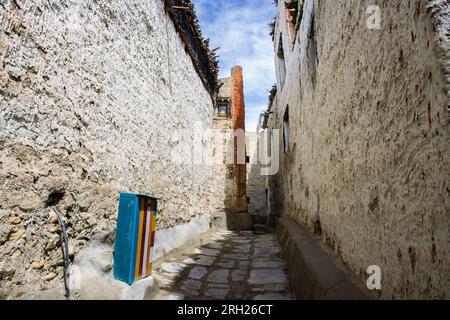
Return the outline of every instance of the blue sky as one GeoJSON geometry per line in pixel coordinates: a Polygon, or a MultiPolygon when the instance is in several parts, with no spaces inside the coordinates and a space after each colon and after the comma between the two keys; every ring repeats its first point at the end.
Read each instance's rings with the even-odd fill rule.
{"type": "Polygon", "coordinates": [[[203,33],[206,38],[210,38],[210,44],[212,49],[219,47],[222,48],[218,51],[220,62],[220,77],[230,77],[231,69],[234,65],[242,65],[244,72],[244,85],[246,104],[246,131],[255,131],[259,114],[267,108],[269,90],[275,81],[273,50],[273,46],[267,25],[276,14],[276,8],[272,0],[193,0],[203,33]]]}

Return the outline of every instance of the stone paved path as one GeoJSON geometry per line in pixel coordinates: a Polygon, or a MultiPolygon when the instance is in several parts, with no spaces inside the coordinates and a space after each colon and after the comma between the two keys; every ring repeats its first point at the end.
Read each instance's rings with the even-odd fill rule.
{"type": "Polygon", "coordinates": [[[170,262],[163,263],[153,272],[153,276],[158,280],[161,290],[155,299],[191,300],[196,299],[249,299],[262,300],[266,299],[277,300],[292,298],[283,262],[278,245],[274,240],[273,234],[253,232],[233,232],[223,231],[212,234],[206,243],[192,253],[181,254],[176,258],[172,258],[170,262]]]}

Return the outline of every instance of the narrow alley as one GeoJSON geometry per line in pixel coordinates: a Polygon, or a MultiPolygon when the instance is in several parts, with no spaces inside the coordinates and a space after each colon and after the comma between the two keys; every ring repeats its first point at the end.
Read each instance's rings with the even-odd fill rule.
{"type": "Polygon", "coordinates": [[[309,300],[450,299],[450,0],[333,1],[317,0],[238,0],[218,1],[196,0],[0,0],[0,300],[209,300],[284,300],[309,300]]]}
{"type": "Polygon", "coordinates": [[[278,244],[276,242],[272,233],[253,231],[232,232],[228,231],[217,231],[208,236],[201,247],[192,252],[179,253],[176,257],[162,263],[153,274],[158,281],[161,290],[153,299],[185,300],[200,299],[288,300],[293,298],[278,244]]]}

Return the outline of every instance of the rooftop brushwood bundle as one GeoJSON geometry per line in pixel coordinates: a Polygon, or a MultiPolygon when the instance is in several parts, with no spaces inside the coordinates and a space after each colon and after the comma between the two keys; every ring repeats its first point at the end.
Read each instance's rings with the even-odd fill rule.
{"type": "Polygon", "coordinates": [[[213,97],[217,93],[219,85],[218,77],[219,71],[219,65],[218,56],[216,52],[218,49],[211,50],[210,46],[209,39],[204,38],[196,13],[194,6],[191,0],[164,0],[166,9],[174,22],[178,32],[179,32],[182,39],[185,42],[187,50],[191,56],[197,71],[211,94],[213,97]]]}
{"type": "Polygon", "coordinates": [[[275,38],[276,19],[276,17],[274,17],[272,21],[267,24],[269,30],[269,34],[271,37],[273,42],[275,38]]]}
{"type": "Polygon", "coordinates": [[[274,84],[269,92],[270,93],[269,96],[269,107],[273,102],[277,92],[277,86],[278,85],[274,84]]]}

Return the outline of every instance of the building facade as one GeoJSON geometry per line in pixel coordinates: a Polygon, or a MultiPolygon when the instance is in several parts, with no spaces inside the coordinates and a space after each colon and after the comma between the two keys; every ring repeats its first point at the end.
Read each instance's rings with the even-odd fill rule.
{"type": "Polygon", "coordinates": [[[234,66],[231,71],[231,77],[225,78],[219,80],[219,91],[214,115],[213,136],[213,155],[215,158],[215,168],[217,175],[217,179],[222,179],[220,189],[226,191],[223,193],[216,193],[216,197],[218,202],[217,207],[222,207],[226,213],[227,227],[233,229],[250,229],[250,223],[248,217],[247,194],[247,150],[245,132],[245,107],[244,94],[243,71],[242,66],[234,66]]]}
{"type": "MultiPolygon", "coordinates": [[[[119,191],[160,196],[156,252],[166,253],[170,245],[182,245],[185,238],[173,237],[171,230],[198,220],[207,229],[214,210],[212,196],[217,190],[216,174],[212,167],[193,163],[191,155],[195,146],[193,124],[198,122],[205,128],[212,129],[217,83],[217,62],[200,33],[190,1],[183,1],[185,8],[179,9],[180,0],[144,1],[133,0],[128,2],[100,1],[69,1],[62,5],[57,1],[2,1],[0,12],[0,298],[16,298],[28,292],[53,288],[61,284],[64,272],[60,244],[59,228],[54,217],[49,216],[51,206],[56,206],[63,212],[68,231],[71,258],[76,257],[99,235],[115,235],[119,191]],[[185,150],[186,162],[174,162],[174,155],[179,148],[185,150]],[[179,130],[188,133],[176,135],[179,130]]],[[[109,261],[101,270],[107,272],[112,268],[109,261]]],[[[204,141],[205,147],[211,147],[211,141],[204,141]]]]}
{"type": "Polygon", "coordinates": [[[248,157],[247,170],[247,188],[248,210],[249,214],[263,218],[263,219],[255,218],[262,222],[267,220],[267,192],[266,183],[267,177],[261,173],[261,164],[259,160],[258,133],[256,132],[246,132],[246,144],[248,157]]]}
{"type": "Polygon", "coordinates": [[[306,229],[329,254],[349,270],[361,285],[365,286],[369,266],[378,266],[381,271],[381,288],[372,292],[381,298],[450,298],[450,249],[449,244],[450,182],[449,67],[450,41],[448,34],[450,7],[447,1],[337,1],[310,0],[288,1],[279,0],[274,33],[274,42],[277,89],[264,120],[266,131],[279,130],[279,151],[280,165],[278,173],[268,178],[269,211],[272,215],[288,217],[306,229]]]}

